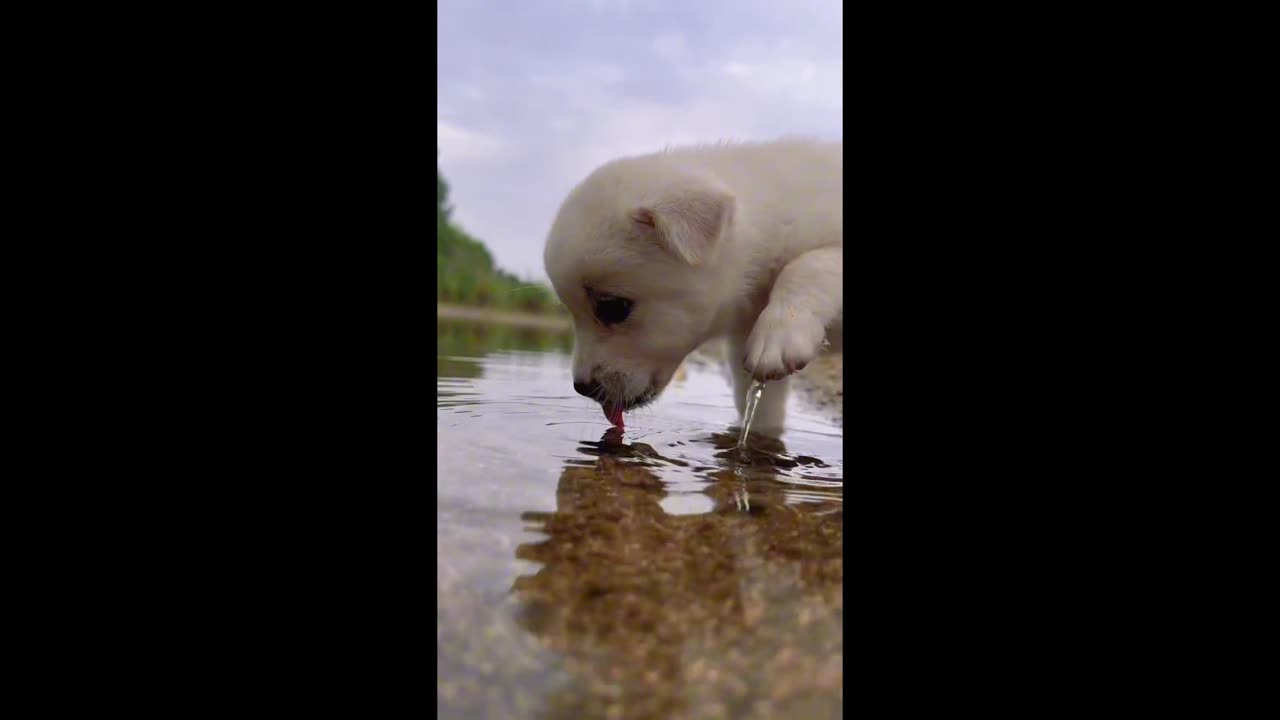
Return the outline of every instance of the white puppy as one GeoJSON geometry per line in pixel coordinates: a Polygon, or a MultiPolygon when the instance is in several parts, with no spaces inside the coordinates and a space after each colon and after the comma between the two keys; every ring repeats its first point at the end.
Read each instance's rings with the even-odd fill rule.
{"type": "Polygon", "coordinates": [[[775,436],[783,430],[788,375],[805,367],[821,350],[828,327],[835,331],[842,325],[842,143],[782,141],[684,148],[613,161],[596,170],[567,196],[551,229],[544,252],[545,268],[560,298],[574,316],[576,342],[572,380],[577,391],[600,402],[607,418],[621,427],[623,411],[652,401],[665,387],[686,356],[711,338],[728,336],[739,416],[752,377],[769,381],[752,427],[775,436]]]}

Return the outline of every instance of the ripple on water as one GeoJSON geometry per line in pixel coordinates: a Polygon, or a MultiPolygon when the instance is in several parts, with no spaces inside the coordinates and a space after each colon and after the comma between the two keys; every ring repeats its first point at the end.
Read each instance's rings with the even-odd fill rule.
{"type": "Polygon", "coordinates": [[[655,406],[628,415],[625,431],[612,429],[597,406],[571,392],[566,342],[456,325],[441,331],[438,365],[438,713],[443,717],[604,717],[663,717],[725,714],[735,717],[838,717],[842,706],[842,429],[793,396],[787,433],[777,441],[752,434],[745,457],[735,452],[738,420],[727,382],[716,364],[690,363],[655,406]]]}

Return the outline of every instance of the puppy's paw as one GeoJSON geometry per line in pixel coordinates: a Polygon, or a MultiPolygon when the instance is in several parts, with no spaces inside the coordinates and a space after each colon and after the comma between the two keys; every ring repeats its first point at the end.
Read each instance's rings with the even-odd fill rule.
{"type": "Polygon", "coordinates": [[[793,308],[770,305],[758,317],[746,344],[744,363],[745,370],[757,381],[776,380],[803,369],[820,351],[825,337],[825,328],[811,313],[793,308]]]}

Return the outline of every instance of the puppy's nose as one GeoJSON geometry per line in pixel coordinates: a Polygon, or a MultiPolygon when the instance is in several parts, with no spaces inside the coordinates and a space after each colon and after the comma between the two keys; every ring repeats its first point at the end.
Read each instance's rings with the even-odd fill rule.
{"type": "Polygon", "coordinates": [[[585,383],[581,382],[574,382],[573,387],[578,394],[594,399],[600,390],[600,385],[595,379],[585,383]]]}

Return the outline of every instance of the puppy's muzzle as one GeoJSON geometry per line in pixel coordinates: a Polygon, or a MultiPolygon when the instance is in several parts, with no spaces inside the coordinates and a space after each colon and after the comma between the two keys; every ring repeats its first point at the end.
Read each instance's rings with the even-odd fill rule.
{"type": "Polygon", "coordinates": [[[600,383],[594,380],[587,382],[574,382],[573,386],[576,392],[586,397],[594,399],[598,399],[602,389],[600,383]]]}

